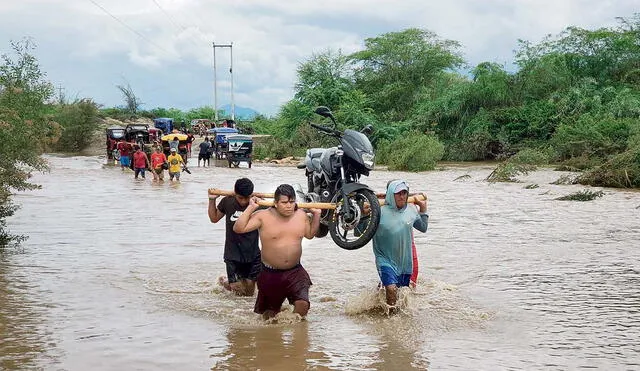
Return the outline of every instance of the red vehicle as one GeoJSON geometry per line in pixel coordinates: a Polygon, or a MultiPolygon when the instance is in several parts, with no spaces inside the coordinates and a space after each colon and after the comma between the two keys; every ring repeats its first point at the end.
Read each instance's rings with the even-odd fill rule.
{"type": "Polygon", "coordinates": [[[125,141],[125,129],[121,127],[113,126],[115,127],[110,127],[106,129],[106,146],[107,158],[110,159],[119,158],[119,154],[117,150],[117,144],[120,142],[125,141]]]}
{"type": "Polygon", "coordinates": [[[148,129],[149,133],[149,139],[151,143],[161,142],[160,141],[160,139],[162,135],[162,130],[157,128],[150,128],[148,129]]]}

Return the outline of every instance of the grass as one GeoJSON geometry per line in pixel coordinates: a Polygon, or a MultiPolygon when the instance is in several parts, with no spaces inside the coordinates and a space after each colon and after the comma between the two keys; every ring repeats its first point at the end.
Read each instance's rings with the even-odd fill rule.
{"type": "Polygon", "coordinates": [[[598,191],[593,191],[585,189],[581,191],[568,195],[557,198],[555,200],[570,201],[590,201],[603,196],[604,192],[600,190],[598,191]]]}
{"type": "Polygon", "coordinates": [[[526,175],[530,172],[536,170],[536,165],[518,164],[510,162],[503,162],[496,167],[489,176],[485,179],[490,182],[518,182],[516,176],[521,175],[526,175]]]}

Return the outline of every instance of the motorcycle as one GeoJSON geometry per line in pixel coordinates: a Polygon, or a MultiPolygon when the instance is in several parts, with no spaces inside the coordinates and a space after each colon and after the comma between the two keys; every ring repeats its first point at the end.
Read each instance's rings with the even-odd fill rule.
{"type": "Polygon", "coordinates": [[[366,185],[359,182],[361,175],[368,176],[374,165],[374,150],[366,134],[371,130],[370,124],[361,131],[347,129],[342,132],[336,129],[336,120],[328,107],[318,107],[314,113],[332,120],[333,128],[310,123],[310,126],[339,140],[340,146],[328,148],[312,148],[307,150],[304,163],[297,166],[304,170],[307,177],[308,192],[304,196],[306,202],[329,202],[337,204],[335,210],[323,210],[321,217],[321,225],[316,237],[323,237],[330,233],[332,239],[339,247],[349,250],[358,249],[368,243],[376,232],[380,219],[380,206],[374,191],[366,185]]]}

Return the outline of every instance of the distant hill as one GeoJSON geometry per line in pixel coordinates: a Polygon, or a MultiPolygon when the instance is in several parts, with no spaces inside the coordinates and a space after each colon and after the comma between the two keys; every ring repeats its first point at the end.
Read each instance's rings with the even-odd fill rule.
{"type": "MultiPolygon", "coordinates": [[[[236,119],[245,120],[253,120],[260,113],[253,109],[236,105],[235,108],[235,115],[236,119]]],[[[223,116],[231,116],[231,104],[227,104],[220,107],[219,106],[219,110],[223,111],[223,116]]]]}

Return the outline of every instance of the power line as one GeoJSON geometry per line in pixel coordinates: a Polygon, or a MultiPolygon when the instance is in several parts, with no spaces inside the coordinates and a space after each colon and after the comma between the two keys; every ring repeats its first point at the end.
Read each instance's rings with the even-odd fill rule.
{"type": "Polygon", "coordinates": [[[150,44],[159,49],[169,54],[172,54],[164,48],[154,42],[150,40],[142,34],[128,25],[117,17],[111,13],[99,4],[93,0],[87,0],[89,1],[99,8],[118,22],[125,27],[136,34],[141,38],[146,41],[150,44]]]}
{"type": "MultiPolygon", "coordinates": [[[[169,20],[176,29],[182,29],[182,31],[188,31],[188,29],[181,24],[177,23],[173,19],[169,14],[156,0],[152,0],[156,6],[160,9],[169,20]]],[[[198,47],[198,48],[202,46],[197,44],[190,38],[187,39],[195,46],[198,47]]],[[[196,27],[196,31],[201,34],[200,30],[196,27]]]]}
{"type": "Polygon", "coordinates": [[[174,26],[174,27],[179,28],[180,28],[184,31],[188,30],[183,26],[176,23],[172,18],[165,10],[156,0],[152,0],[155,4],[165,15],[174,26]]]}

